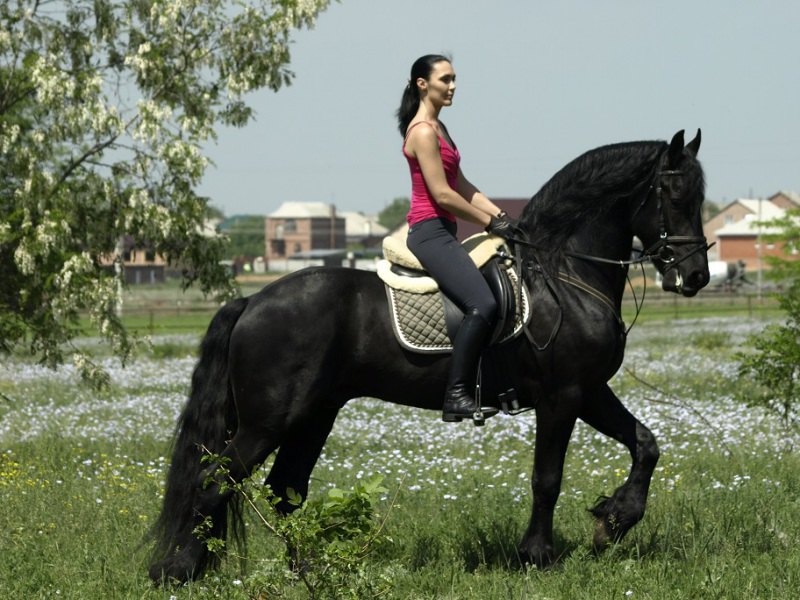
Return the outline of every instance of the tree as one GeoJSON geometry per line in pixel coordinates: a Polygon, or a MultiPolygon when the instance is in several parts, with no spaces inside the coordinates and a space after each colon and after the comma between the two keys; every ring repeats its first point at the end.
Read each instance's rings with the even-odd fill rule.
{"type": "Polygon", "coordinates": [[[209,164],[202,147],[214,138],[219,125],[245,126],[255,115],[244,99],[249,91],[267,87],[275,91],[291,82],[289,38],[292,29],[311,26],[330,0],[12,0],[0,3],[0,297],[0,348],[6,351],[23,344],[49,366],[58,365],[71,353],[83,376],[98,382],[100,375],[87,354],[70,344],[78,332],[78,317],[87,311],[95,327],[124,361],[131,349],[132,340],[116,313],[124,283],[118,242],[126,235],[184,269],[184,285],[199,284],[203,292],[231,296],[236,290],[218,261],[223,257],[224,239],[202,234],[208,201],[194,193],[209,164]]]}
{"type": "MultiPolygon", "coordinates": [[[[786,319],[783,323],[769,326],[748,340],[752,350],[736,354],[740,361],[740,375],[751,377],[760,385],[760,390],[746,399],[752,404],[759,405],[778,414],[786,426],[797,426],[800,406],[800,261],[771,256],[766,258],[772,266],[770,276],[787,284],[786,290],[778,294],[779,305],[786,314],[786,319]]],[[[783,217],[760,224],[776,231],[762,237],[764,242],[780,242],[786,256],[793,256],[800,248],[800,210],[790,210],[783,217]]]]}
{"type": "Polygon", "coordinates": [[[387,229],[392,230],[399,226],[404,220],[410,208],[410,202],[408,198],[403,197],[395,199],[378,214],[378,222],[387,229]]]}
{"type": "Polygon", "coordinates": [[[786,258],[779,256],[766,256],[766,261],[771,265],[770,276],[775,279],[782,280],[800,280],[800,261],[790,258],[797,255],[800,251],[800,209],[786,210],[782,217],[759,223],[772,233],[762,234],[762,242],[767,243],[780,243],[784,254],[786,258]]]}
{"type": "Polygon", "coordinates": [[[222,224],[220,228],[227,236],[230,241],[228,252],[229,257],[245,256],[252,257],[265,256],[265,217],[255,215],[241,215],[232,217],[222,224]]]}
{"type": "Polygon", "coordinates": [[[740,363],[739,372],[741,376],[751,377],[759,384],[760,389],[750,393],[746,400],[751,404],[761,406],[777,414],[781,419],[785,426],[797,426],[800,415],[798,411],[800,404],[800,281],[795,281],[779,299],[780,306],[787,314],[786,320],[780,324],[767,326],[763,331],[750,337],[751,351],[737,353],[740,363]]]}
{"type": "Polygon", "coordinates": [[[702,207],[703,223],[707,222],[713,218],[721,212],[721,209],[720,205],[707,199],[703,203],[702,207]]]}

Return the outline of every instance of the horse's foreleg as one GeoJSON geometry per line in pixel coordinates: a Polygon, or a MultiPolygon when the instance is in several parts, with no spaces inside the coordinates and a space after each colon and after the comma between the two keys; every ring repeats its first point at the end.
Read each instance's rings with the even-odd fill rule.
{"type": "Polygon", "coordinates": [[[281,446],[265,483],[270,486],[274,495],[282,500],[276,507],[280,512],[288,513],[298,508],[288,501],[287,489],[291,489],[305,499],[308,492],[310,475],[319,457],[326,440],[333,426],[338,410],[324,410],[320,408],[318,412],[304,421],[289,432],[281,446]]]}
{"type": "Polygon", "coordinates": [[[533,502],[531,520],[519,549],[523,561],[532,563],[541,568],[550,565],[555,559],[553,540],[553,513],[560,492],[566,451],[573,428],[577,418],[580,395],[576,390],[575,393],[561,393],[552,401],[541,401],[536,409],[537,420],[534,467],[532,480],[533,502]]]}
{"type": "Polygon", "coordinates": [[[604,385],[595,397],[589,398],[580,414],[582,420],[604,434],[621,442],[629,449],[632,459],[632,468],[624,484],[615,490],[611,497],[602,499],[590,511],[597,520],[594,538],[595,549],[602,549],[611,542],[618,541],[644,516],[650,482],[660,454],[653,434],[628,411],[608,386],[604,385]]]}

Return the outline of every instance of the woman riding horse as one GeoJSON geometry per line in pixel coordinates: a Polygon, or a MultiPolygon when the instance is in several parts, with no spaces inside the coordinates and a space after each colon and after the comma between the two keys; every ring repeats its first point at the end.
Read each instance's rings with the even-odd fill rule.
{"type": "MultiPolygon", "coordinates": [[[[479,359],[496,316],[497,305],[493,294],[484,278],[456,237],[456,216],[482,226],[489,232],[505,237],[513,236],[516,228],[508,216],[466,179],[460,167],[460,153],[439,117],[441,109],[452,104],[456,86],[456,75],[449,60],[442,55],[425,55],[415,61],[397,113],[400,132],[404,137],[403,152],[410,167],[412,183],[411,204],[407,219],[409,225],[407,243],[408,247],[447,296],[457,304],[465,316],[454,339],[451,364],[444,398],[442,419],[447,422],[457,422],[473,416],[479,409],[474,397],[479,359]]],[[[485,407],[480,418],[494,414],[498,410],[485,407]]]]}
{"type": "MultiPolygon", "coordinates": [[[[668,143],[659,141],[616,144],[585,153],[556,174],[529,202],[518,223],[523,232],[534,232],[538,249],[521,248],[523,278],[533,295],[530,335],[518,337],[507,345],[519,405],[536,408],[536,434],[532,483],[533,501],[530,523],[518,549],[522,559],[544,567],[554,561],[553,516],[561,486],[565,454],[577,418],[628,447],[633,463],[627,480],[591,510],[597,520],[595,546],[620,539],[644,514],[649,485],[659,454],[654,435],[626,409],[607,384],[622,363],[626,334],[620,311],[634,235],[663,277],[663,289],[693,297],[708,281],[707,245],[702,231],[703,171],[696,157],[701,135],[685,146],[682,130],[668,143]],[[555,328],[560,325],[549,343],[541,344],[555,328]]],[[[220,465],[202,460],[207,455],[222,455],[226,475],[239,482],[272,453],[278,451],[266,480],[277,497],[288,498],[289,489],[306,498],[310,476],[340,409],[351,399],[364,397],[440,411],[452,358],[439,354],[414,354],[397,343],[390,320],[384,285],[374,273],[345,268],[311,268],[286,276],[252,296],[230,302],[215,315],[203,340],[188,401],[180,417],[161,512],[154,530],[156,543],[149,575],[155,580],[198,578],[216,559],[194,532],[200,523],[211,522],[210,537],[226,538],[230,507],[241,507],[230,487],[213,482],[220,465]]],[[[233,509],[233,526],[241,526],[241,512],[233,509]]],[[[296,507],[284,500],[277,509],[288,512],[296,507]]]]}

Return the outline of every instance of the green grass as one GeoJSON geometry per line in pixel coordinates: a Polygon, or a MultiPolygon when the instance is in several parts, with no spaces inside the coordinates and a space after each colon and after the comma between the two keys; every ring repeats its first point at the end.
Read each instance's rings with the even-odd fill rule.
{"type": "MultiPolygon", "coordinates": [[[[743,387],[736,379],[732,354],[759,325],[742,318],[644,321],[631,332],[625,369],[611,382],[629,408],[654,430],[662,450],[645,518],[622,542],[597,557],[590,549],[593,524],[586,509],[625,480],[630,463],[626,449],[579,424],[572,438],[555,522],[559,563],[547,571],[520,568],[515,551],[531,512],[529,484],[535,429],[535,416],[496,417],[482,429],[440,423],[436,414],[359,399],[344,409],[313,476],[312,494],[322,494],[331,486],[349,489],[359,479],[381,474],[389,491],[379,508],[393,542],[366,559],[367,572],[392,580],[391,598],[524,598],[557,599],[792,598],[800,587],[800,463],[797,432],[783,431],[775,417],[745,407],[737,397],[743,387]]],[[[259,575],[281,555],[277,544],[252,518],[244,574],[239,560],[226,560],[221,570],[185,587],[155,588],[146,577],[148,545],[141,545],[157,513],[168,454],[169,436],[188,384],[198,334],[155,338],[153,350],[124,371],[109,363],[115,385],[102,395],[82,387],[69,368],[50,373],[14,356],[0,365],[0,595],[5,598],[266,598],[259,575]]],[[[301,586],[286,586],[282,598],[306,598],[301,586]]]]}

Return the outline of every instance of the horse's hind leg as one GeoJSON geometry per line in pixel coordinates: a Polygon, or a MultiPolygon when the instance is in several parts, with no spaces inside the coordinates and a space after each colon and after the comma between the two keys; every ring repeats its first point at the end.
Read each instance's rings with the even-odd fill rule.
{"type": "Polygon", "coordinates": [[[629,449],[632,459],[632,468],[624,484],[615,490],[611,497],[602,499],[590,510],[597,520],[594,538],[594,545],[599,551],[611,542],[620,540],[644,515],[650,482],[659,457],[659,451],[653,434],[627,410],[609,387],[605,384],[594,397],[588,398],[580,415],[582,420],[602,433],[621,442],[629,449]]]}
{"type": "Polygon", "coordinates": [[[308,492],[310,475],[319,457],[326,440],[332,428],[338,412],[338,406],[334,409],[322,410],[310,416],[289,431],[282,443],[266,481],[275,495],[282,500],[276,507],[279,511],[287,513],[292,511],[298,507],[287,500],[287,490],[291,488],[305,500],[308,492]]]}
{"type": "Polygon", "coordinates": [[[166,581],[172,579],[183,581],[196,577],[216,562],[216,558],[210,553],[205,540],[198,536],[195,530],[205,519],[210,519],[210,527],[202,537],[225,539],[228,528],[227,506],[232,493],[229,483],[240,481],[250,474],[253,467],[264,461],[277,445],[277,441],[270,439],[266,432],[259,428],[240,427],[235,436],[220,455],[220,459],[201,471],[194,484],[195,490],[184,525],[171,542],[172,551],[151,566],[150,575],[154,581],[166,581]]]}

